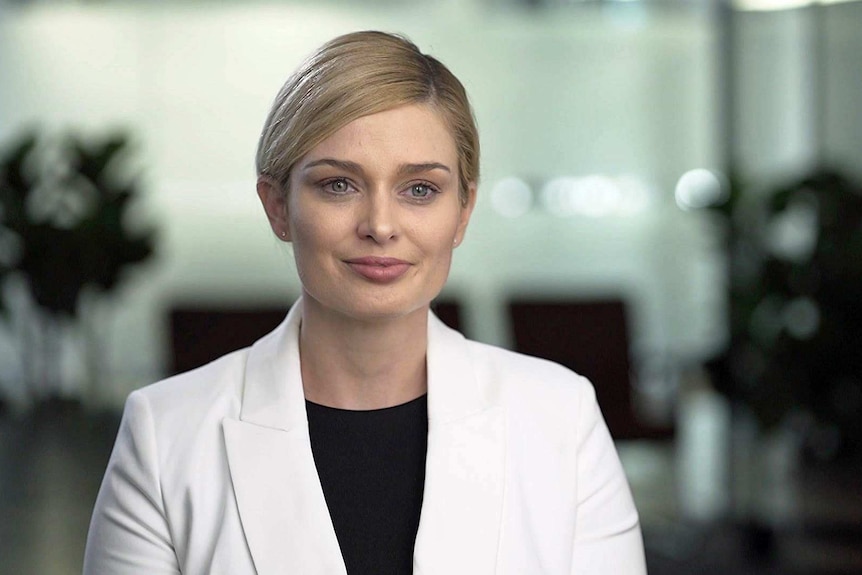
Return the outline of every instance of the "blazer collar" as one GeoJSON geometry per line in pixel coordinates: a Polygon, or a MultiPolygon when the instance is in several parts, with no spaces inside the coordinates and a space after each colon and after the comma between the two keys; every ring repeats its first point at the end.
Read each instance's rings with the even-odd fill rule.
{"type": "MultiPolygon", "coordinates": [[[[240,421],[225,420],[224,429],[230,470],[243,527],[257,569],[260,574],[290,572],[289,566],[305,574],[346,573],[317,474],[310,445],[299,358],[300,299],[277,329],[254,344],[247,359],[240,421]]],[[[504,420],[500,409],[488,398],[475,374],[476,367],[462,335],[449,328],[433,315],[429,313],[427,358],[429,431],[424,498],[414,556],[414,572],[422,575],[462,572],[491,574],[495,570],[502,512],[505,466],[504,420]]]]}
{"type": "Polygon", "coordinates": [[[276,329],[256,342],[250,350],[247,360],[240,417],[241,421],[269,428],[288,431],[307,426],[307,420],[300,365],[299,344],[299,332],[301,320],[302,300],[300,299],[291,308],[287,316],[276,329]]]}
{"type": "Polygon", "coordinates": [[[471,348],[460,333],[451,329],[435,316],[429,313],[427,359],[429,428],[425,488],[419,528],[414,551],[414,574],[419,575],[466,573],[480,575],[496,573],[505,482],[505,422],[502,409],[494,403],[488,393],[487,380],[484,386],[477,375],[478,364],[470,354],[471,348]]]}
{"type": "MultiPolygon", "coordinates": [[[[250,350],[245,371],[245,381],[240,420],[262,426],[287,431],[307,424],[300,366],[299,345],[302,299],[294,304],[283,322],[272,332],[255,343],[250,350]]],[[[442,422],[452,421],[476,413],[492,405],[479,387],[463,336],[447,326],[433,314],[429,312],[427,363],[429,421],[442,422]]]]}

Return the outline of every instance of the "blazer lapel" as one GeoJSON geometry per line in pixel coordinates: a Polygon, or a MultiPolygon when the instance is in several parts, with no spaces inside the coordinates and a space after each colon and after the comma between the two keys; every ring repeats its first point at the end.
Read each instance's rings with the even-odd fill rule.
{"type": "Polygon", "coordinates": [[[346,570],[316,470],[310,445],[299,361],[298,336],[301,303],[297,303],[279,328],[256,343],[250,351],[247,362],[240,420],[224,420],[223,426],[230,471],[244,532],[257,572],[261,575],[286,573],[321,574],[345,574],[346,570]]]}
{"type": "MultiPolygon", "coordinates": [[[[296,303],[281,326],[252,346],[247,362],[240,420],[224,420],[223,425],[230,471],[245,536],[258,574],[263,575],[293,572],[311,575],[346,575],[346,571],[318,477],[311,450],[299,360],[298,337],[302,301],[296,303]]],[[[428,397],[429,429],[424,498],[414,554],[414,573],[421,575],[464,573],[479,575],[494,573],[497,565],[505,481],[505,421],[501,409],[485,396],[475,375],[476,368],[468,354],[463,337],[430,314],[428,329],[428,397]]]]}
{"type": "Polygon", "coordinates": [[[465,573],[476,575],[495,573],[497,563],[505,479],[505,421],[501,409],[484,396],[475,376],[476,367],[468,355],[463,336],[445,326],[433,314],[429,319],[428,358],[428,382],[429,428],[425,491],[414,555],[414,573],[426,575],[465,573]]]}

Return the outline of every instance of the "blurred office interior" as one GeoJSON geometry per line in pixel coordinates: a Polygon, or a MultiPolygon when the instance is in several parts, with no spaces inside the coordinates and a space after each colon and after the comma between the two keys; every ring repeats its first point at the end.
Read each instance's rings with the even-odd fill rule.
{"type": "Polygon", "coordinates": [[[14,225],[8,203],[0,211],[0,508],[0,573],[80,573],[87,522],[128,392],[254,340],[276,322],[300,292],[289,249],[273,238],[255,194],[254,153],[260,128],[276,91],[306,54],[335,35],[362,28],[402,32],[448,65],[465,84],[475,109],[483,148],[479,204],[437,307],[441,316],[475,339],[555,359],[592,377],[640,508],[650,573],[862,573],[862,488],[859,444],[862,403],[860,304],[862,133],[862,2],[791,0],[308,0],[267,1],[0,0],[0,154],[5,203],[14,184],[27,191],[27,235],[14,225]],[[76,251],[70,247],[97,203],[112,235],[94,236],[124,249],[76,251]],[[119,208],[109,199],[128,192],[130,200],[119,208]]]}

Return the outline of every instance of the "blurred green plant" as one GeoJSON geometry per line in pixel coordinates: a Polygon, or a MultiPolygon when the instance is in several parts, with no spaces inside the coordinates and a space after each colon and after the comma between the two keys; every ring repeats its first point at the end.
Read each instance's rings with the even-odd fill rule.
{"type": "MultiPolygon", "coordinates": [[[[134,199],[140,194],[138,184],[129,173],[129,137],[122,133],[91,140],[73,134],[51,140],[29,132],[10,145],[0,157],[0,282],[16,276],[23,279],[39,317],[33,319],[42,326],[42,339],[50,339],[49,333],[62,321],[81,320],[83,296],[90,291],[104,297],[117,289],[127,268],[145,262],[154,252],[155,232],[150,228],[131,228],[130,219],[134,199]]],[[[8,317],[8,310],[0,299],[0,307],[8,317]]]]}
{"type": "Polygon", "coordinates": [[[725,352],[711,362],[709,367],[720,392],[750,408],[764,429],[773,428],[793,413],[814,419],[812,443],[822,457],[862,452],[862,186],[835,171],[824,169],[766,194],[743,194],[737,181],[732,185],[729,201],[713,208],[726,223],[730,273],[730,340],[725,352]]]}

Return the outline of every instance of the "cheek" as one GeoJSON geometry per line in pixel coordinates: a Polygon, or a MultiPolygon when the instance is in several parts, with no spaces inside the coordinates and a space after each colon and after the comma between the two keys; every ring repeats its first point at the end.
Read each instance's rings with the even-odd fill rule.
{"type": "Polygon", "coordinates": [[[452,243],[455,236],[456,226],[447,219],[438,219],[436,222],[420,221],[416,225],[405,227],[405,236],[409,237],[424,253],[438,257],[445,255],[446,252],[451,251],[452,243]]]}
{"type": "Polygon", "coordinates": [[[292,248],[296,271],[300,281],[306,288],[319,287],[329,271],[329,260],[326,256],[332,242],[329,238],[325,227],[318,225],[312,218],[291,218],[292,242],[292,248]]]}
{"type": "Polygon", "coordinates": [[[436,240],[441,250],[447,251],[451,254],[453,246],[460,224],[460,210],[456,213],[447,215],[440,224],[437,229],[436,240]]]}
{"type": "Polygon", "coordinates": [[[337,220],[331,213],[324,213],[320,210],[316,210],[313,206],[304,205],[296,201],[291,207],[289,219],[295,251],[313,251],[317,248],[331,244],[336,236],[337,220]]]}
{"type": "Polygon", "coordinates": [[[311,214],[299,210],[290,212],[291,245],[297,272],[302,283],[306,283],[314,274],[315,270],[320,269],[320,255],[322,247],[326,245],[325,230],[321,229],[311,214]]]}
{"type": "Polygon", "coordinates": [[[426,230],[423,236],[423,245],[426,246],[426,252],[442,267],[447,267],[452,258],[457,226],[449,220],[444,223],[440,223],[434,230],[426,230]]]}

